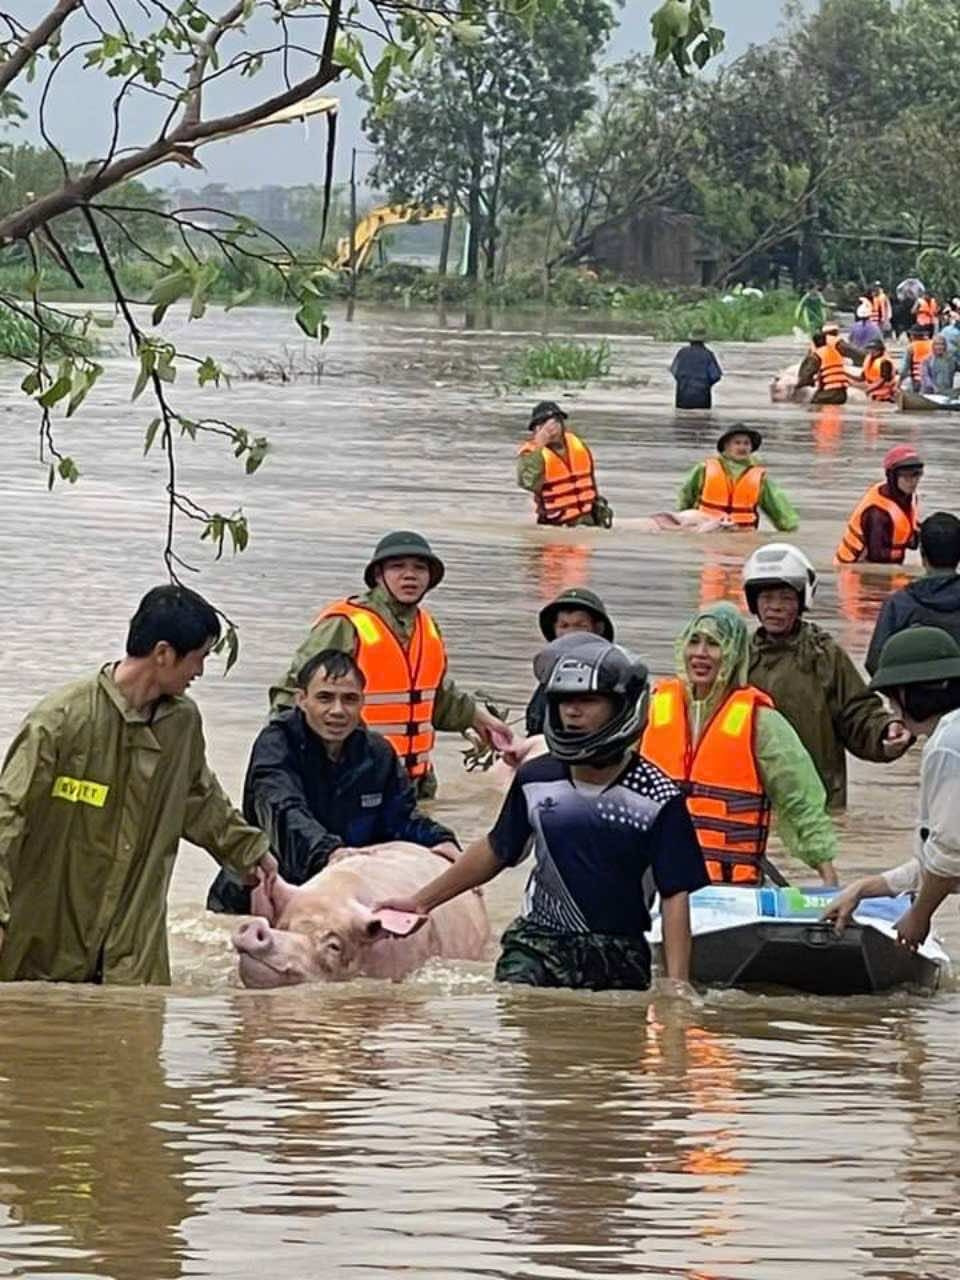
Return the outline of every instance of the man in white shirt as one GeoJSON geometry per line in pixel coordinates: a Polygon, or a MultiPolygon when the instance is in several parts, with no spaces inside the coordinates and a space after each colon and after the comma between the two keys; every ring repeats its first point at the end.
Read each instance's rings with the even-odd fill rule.
{"type": "Polygon", "coordinates": [[[843,929],[862,898],[916,891],[915,902],[896,925],[900,942],[914,951],[928,935],[932,916],[947,896],[960,888],[960,644],[939,628],[918,626],[895,634],[884,644],[871,688],[884,692],[911,734],[928,738],[922,754],[915,857],[892,870],[856,881],[839,894],[825,915],[843,929]]]}

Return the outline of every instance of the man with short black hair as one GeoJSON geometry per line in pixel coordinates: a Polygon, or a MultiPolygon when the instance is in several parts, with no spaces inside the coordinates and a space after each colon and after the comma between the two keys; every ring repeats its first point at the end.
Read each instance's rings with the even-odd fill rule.
{"type": "Polygon", "coordinates": [[[400,529],[382,536],[363,572],[366,593],[330,603],[320,611],[280,683],[270,689],[271,711],[283,711],[296,703],[297,675],[310,658],[327,649],[338,649],[351,654],[365,675],[367,697],[364,715],[367,724],[387,737],[400,757],[422,799],[436,794],[436,778],[431,762],[436,730],[459,732],[473,728],[487,744],[503,749],[509,747],[513,731],[454,683],[447,670],[447,651],[439,626],[423,604],[425,596],[441,583],[446,567],[421,534],[400,529]]]}
{"type": "MultiPolygon", "coordinates": [[[[453,859],[460,852],[454,833],[417,810],[415,790],[391,743],[361,724],[366,678],[353,657],[339,649],[328,649],[312,656],[297,677],[296,705],[271,720],[254,741],[244,787],[244,815],[267,833],[279,863],[279,873],[291,884],[302,884],[324,868],[337,848],[357,848],[397,840],[423,845],[453,859]]],[[[226,871],[221,871],[211,888],[207,906],[213,911],[249,913],[250,891],[226,871]]]]}
{"type": "Polygon", "coordinates": [[[960,520],[949,512],[934,512],[920,524],[920,549],[925,575],[889,596],[884,603],[874,628],[865,663],[871,675],[877,671],[881,651],[887,639],[910,626],[922,625],[939,627],[960,642],[960,576],[957,571],[960,560],[960,520]]]}
{"type": "Polygon", "coordinates": [[[517,483],[533,495],[538,523],[558,527],[586,526],[612,527],[613,512],[598,490],[593,453],[583,440],[566,426],[567,415],[554,401],[542,401],[534,406],[528,424],[529,438],[518,450],[517,483]]]}
{"type": "Polygon", "coordinates": [[[548,694],[545,736],[549,754],[521,763],[492,831],[471,844],[452,867],[411,896],[377,904],[422,915],[522,861],[532,849],[535,857],[519,917],[505,931],[495,972],[498,981],[531,986],[594,989],[645,989],[651,982],[651,954],[646,938],[654,893],[661,895],[664,976],[682,982],[688,980],[691,944],[688,896],[709,881],[683,793],[663,772],[636,751],[646,712],[647,668],[631,654],[597,635],[574,631],[553,641],[535,658],[534,673],[548,694]]]}
{"type": "Polygon", "coordinates": [[[29,713],[9,749],[0,777],[0,979],[68,981],[120,984],[170,983],[165,914],[167,892],[181,836],[200,846],[240,878],[254,879],[255,868],[276,869],[265,835],[242,820],[207,764],[200,712],[186,693],[220,635],[218,615],[200,595],[180,585],[166,584],[146,593],[130,623],[125,658],[46,697],[29,713]]]}

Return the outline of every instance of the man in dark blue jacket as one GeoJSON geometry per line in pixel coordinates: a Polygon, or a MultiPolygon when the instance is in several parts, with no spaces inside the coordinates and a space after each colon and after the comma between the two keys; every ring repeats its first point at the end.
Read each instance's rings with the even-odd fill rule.
{"type": "Polygon", "coordinates": [[[679,409],[710,409],[712,405],[712,388],[722,377],[722,372],[714,353],[705,345],[706,335],[704,330],[696,329],[691,332],[688,346],[678,351],[673,360],[670,370],[676,384],[675,407],[679,409]]]}
{"type": "MultiPolygon", "coordinates": [[[[295,706],[274,718],[255,739],[245,781],[243,809],[246,819],[268,835],[282,875],[288,882],[301,885],[323,868],[338,847],[357,848],[399,839],[432,848],[454,860],[460,850],[453,832],[417,810],[415,791],[391,744],[361,724],[365,679],[352,656],[339,650],[324,650],[308,660],[298,674],[295,706]]],[[[248,913],[251,891],[222,871],[211,886],[206,905],[213,911],[248,913]]]]}
{"type": "Polygon", "coordinates": [[[960,642],[960,576],[957,571],[960,564],[960,520],[948,512],[934,512],[920,526],[919,544],[926,574],[889,596],[880,611],[864,664],[871,676],[877,672],[881,649],[890,636],[911,626],[919,625],[936,627],[947,632],[960,642]]]}

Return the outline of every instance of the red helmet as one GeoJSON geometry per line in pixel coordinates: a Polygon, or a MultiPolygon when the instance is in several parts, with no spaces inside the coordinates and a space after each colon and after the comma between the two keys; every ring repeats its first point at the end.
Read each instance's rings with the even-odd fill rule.
{"type": "Polygon", "coordinates": [[[921,458],[913,447],[904,443],[893,447],[884,455],[883,464],[884,471],[889,473],[901,469],[922,469],[924,464],[921,458]]]}

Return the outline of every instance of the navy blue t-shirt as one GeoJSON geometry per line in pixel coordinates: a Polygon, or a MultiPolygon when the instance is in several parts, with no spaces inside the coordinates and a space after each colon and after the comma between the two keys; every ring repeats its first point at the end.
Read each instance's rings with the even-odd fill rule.
{"type": "Polygon", "coordinates": [[[572,781],[569,766],[548,755],[523,764],[518,770],[489,839],[494,855],[506,865],[517,865],[527,853],[532,838],[536,861],[526,888],[522,916],[539,926],[563,932],[591,932],[627,936],[640,936],[650,927],[650,907],[656,890],[665,898],[681,891],[694,891],[709,883],[700,848],[681,791],[662,771],[639,755],[632,755],[621,774],[600,791],[582,790],[572,781]]]}

